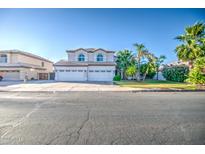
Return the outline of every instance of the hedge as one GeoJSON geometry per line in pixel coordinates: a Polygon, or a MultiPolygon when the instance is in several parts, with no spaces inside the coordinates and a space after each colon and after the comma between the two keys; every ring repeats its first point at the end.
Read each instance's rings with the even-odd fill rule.
{"type": "Polygon", "coordinates": [[[189,70],[188,66],[182,65],[180,66],[167,66],[162,70],[162,74],[166,80],[179,82],[183,82],[187,79],[189,71],[189,70]]]}

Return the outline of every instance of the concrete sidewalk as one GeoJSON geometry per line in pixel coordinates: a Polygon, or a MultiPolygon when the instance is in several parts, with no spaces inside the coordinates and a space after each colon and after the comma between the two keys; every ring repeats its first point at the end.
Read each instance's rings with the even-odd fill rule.
{"type": "Polygon", "coordinates": [[[35,91],[33,92],[43,91],[47,92],[51,91],[125,91],[142,90],[139,88],[140,89],[134,88],[123,88],[117,85],[114,85],[110,82],[64,82],[46,81],[29,81],[26,83],[22,82],[1,82],[0,85],[0,91],[35,91]]]}

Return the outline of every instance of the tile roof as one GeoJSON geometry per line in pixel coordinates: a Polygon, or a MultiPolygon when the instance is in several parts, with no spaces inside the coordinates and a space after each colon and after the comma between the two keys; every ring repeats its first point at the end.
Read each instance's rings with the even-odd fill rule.
{"type": "Polygon", "coordinates": [[[95,52],[99,50],[102,50],[108,53],[115,53],[115,51],[107,50],[100,48],[79,48],[71,50],[66,50],[66,52],[75,52],[81,50],[83,50],[87,52],[95,52]]]}
{"type": "Polygon", "coordinates": [[[11,50],[0,50],[0,53],[13,53],[20,54],[34,58],[46,61],[52,63],[53,63],[53,62],[45,58],[41,57],[37,55],[31,54],[33,53],[26,52],[19,50],[13,49],[11,50]]]}

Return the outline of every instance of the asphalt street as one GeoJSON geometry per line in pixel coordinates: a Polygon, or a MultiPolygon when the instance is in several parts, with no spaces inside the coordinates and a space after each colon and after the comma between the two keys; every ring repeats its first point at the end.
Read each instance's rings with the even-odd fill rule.
{"type": "Polygon", "coordinates": [[[190,92],[182,93],[178,92],[174,93],[163,92],[153,93],[148,92],[144,93],[120,92],[74,92],[46,93],[12,92],[0,92],[0,144],[38,144],[42,145],[59,144],[78,144],[82,145],[87,144],[135,144],[139,145],[144,144],[205,144],[205,92],[190,92]]]}

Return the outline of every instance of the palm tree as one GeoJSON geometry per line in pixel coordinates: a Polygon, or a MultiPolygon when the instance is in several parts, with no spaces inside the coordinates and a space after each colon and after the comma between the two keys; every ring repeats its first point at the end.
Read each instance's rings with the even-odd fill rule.
{"type": "Polygon", "coordinates": [[[180,35],[175,38],[179,40],[181,41],[194,40],[198,42],[200,42],[203,37],[204,39],[205,33],[205,24],[201,22],[199,22],[195,23],[193,26],[189,26],[185,28],[185,34],[180,35]]]}
{"type": "Polygon", "coordinates": [[[198,22],[192,26],[189,26],[185,28],[185,33],[174,38],[182,42],[182,44],[177,46],[175,50],[177,54],[177,56],[180,60],[189,62],[189,63],[192,68],[193,63],[196,58],[203,57],[205,56],[205,24],[200,22],[198,22]]]}
{"type": "Polygon", "coordinates": [[[137,58],[136,56],[137,63],[137,81],[140,81],[140,71],[141,61],[144,56],[145,58],[145,56],[148,52],[144,45],[142,44],[135,43],[134,46],[135,47],[137,51],[137,58]]]}
{"type": "Polygon", "coordinates": [[[125,79],[125,73],[126,69],[134,63],[134,59],[133,56],[132,51],[126,50],[122,50],[124,51],[119,51],[117,54],[117,58],[116,60],[117,66],[120,70],[122,80],[123,79],[125,79]]]}
{"type": "Polygon", "coordinates": [[[146,59],[148,60],[147,65],[146,71],[145,72],[143,76],[143,82],[145,79],[147,74],[151,68],[155,67],[156,61],[157,61],[157,57],[154,56],[154,54],[147,52],[145,55],[146,59]]]}
{"type": "Polygon", "coordinates": [[[157,80],[158,80],[158,76],[159,70],[160,65],[163,63],[166,58],[166,56],[162,55],[158,56],[160,57],[156,57],[156,64],[155,62],[157,76],[157,80]]]}

